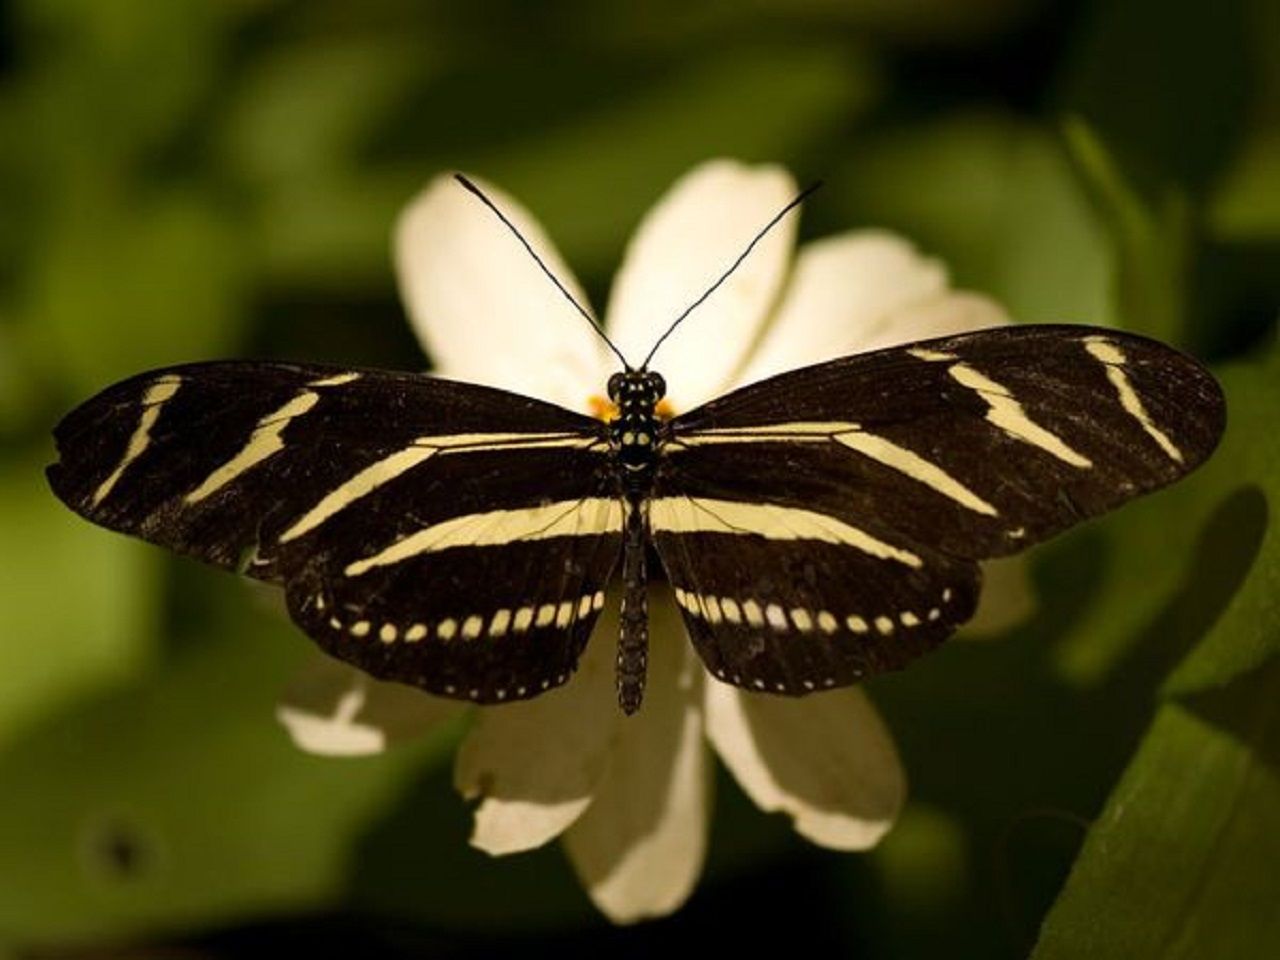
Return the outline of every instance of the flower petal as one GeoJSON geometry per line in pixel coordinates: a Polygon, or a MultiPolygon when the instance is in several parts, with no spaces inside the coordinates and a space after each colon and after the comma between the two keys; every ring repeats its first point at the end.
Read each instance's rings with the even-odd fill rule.
{"type": "MultiPolygon", "coordinates": [[[[603,390],[607,366],[603,344],[559,293],[509,230],[478,200],[447,175],[435,178],[403,211],[394,232],[395,259],[401,291],[413,327],[440,375],[515,391],[583,411],[590,392],[603,390]]],[[[585,307],[586,297],[545,233],[528,212],[507,194],[477,178],[476,182],[518,228],[556,276],[585,307]]]]}
{"type": "Polygon", "coordinates": [[[865,346],[860,349],[872,350],[1006,325],[1012,322],[1003,307],[989,297],[966,291],[947,291],[927,300],[907,305],[887,315],[883,323],[868,335],[865,346]]]}
{"type": "Polygon", "coordinates": [[[461,745],[455,762],[454,785],[466,799],[481,799],[475,810],[471,845],[495,856],[537,848],[560,834],[583,814],[605,769],[617,731],[617,710],[613,682],[613,661],[618,625],[617,616],[605,616],[598,622],[575,676],[564,686],[530,700],[500,706],[479,708],[477,721],[461,745]]]}
{"type": "Polygon", "coordinates": [[[791,369],[873,349],[1007,323],[1009,318],[995,302],[973,294],[948,291],[946,270],[939,261],[920,255],[909,242],[887,231],[865,230],[834,236],[802,247],[782,302],[768,330],[744,370],[740,383],[750,383],[791,369]]]}
{"type": "MultiPolygon", "coordinates": [[[[631,363],[640,364],[665,329],[728,268],[750,240],[796,193],[791,175],[777,166],[748,167],[728,160],[708,161],[684,176],[648,214],[631,241],[610,295],[607,330],[631,363]]],[[[675,410],[685,411],[721,392],[748,352],[782,284],[794,239],[797,218],[792,214],[778,224],[724,284],[666,341],[654,365],[664,373],[675,410]]]]}
{"type": "Polygon", "coordinates": [[[390,745],[415,738],[461,715],[467,708],[464,704],[434,696],[400,684],[380,682],[334,659],[318,656],[313,658],[289,686],[277,708],[277,718],[298,748],[306,752],[327,756],[361,756],[381,753],[390,745]]]}
{"type": "Polygon", "coordinates": [[[673,912],[688,898],[701,871],[705,854],[710,778],[699,707],[703,670],[694,658],[670,592],[653,591],[650,617],[653,628],[646,699],[639,713],[623,722],[608,770],[589,809],[565,835],[565,848],[585,888],[598,908],[616,923],[628,923],[673,912]]]}
{"type": "Polygon", "coordinates": [[[708,682],[706,700],[707,735],[723,761],[752,800],[765,811],[783,811],[792,817],[796,831],[815,843],[834,849],[859,850],[874,846],[894,822],[905,797],[905,777],[889,732],[866,696],[858,688],[845,688],[797,699],[744,693],[717,682],[708,682]]]}

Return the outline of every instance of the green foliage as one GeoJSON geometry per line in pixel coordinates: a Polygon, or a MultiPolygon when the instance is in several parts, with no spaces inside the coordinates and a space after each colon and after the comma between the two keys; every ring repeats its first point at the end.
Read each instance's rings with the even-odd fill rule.
{"type": "Polygon", "coordinates": [[[1280,464],[1273,445],[1257,445],[1255,416],[1280,404],[1279,350],[1273,348],[1265,361],[1227,371],[1224,378],[1236,410],[1243,411],[1216,466],[1225,517],[1229,515],[1246,545],[1256,548],[1243,583],[1204,640],[1180,664],[1165,687],[1165,697],[1139,749],[1090,833],[1061,898],[1047,917],[1034,960],[1076,956],[1173,958],[1190,957],[1252,958],[1280,951],[1280,918],[1276,914],[1274,865],[1280,855],[1280,660],[1280,542],[1270,521],[1280,483],[1280,464]],[[1248,545],[1248,525],[1265,527],[1261,540],[1248,545]]]}
{"type": "Polygon", "coordinates": [[[3,464],[0,485],[0,622],[0,749],[11,743],[35,722],[75,704],[78,699],[138,676],[154,659],[158,594],[157,557],[142,545],[115,538],[99,538],[33,482],[43,467],[42,459],[26,455],[3,464]]]}
{"type": "Polygon", "coordinates": [[[1280,920],[1274,909],[1274,865],[1280,854],[1280,715],[1280,675],[1274,663],[1212,695],[1171,703],[1160,708],[1143,744],[1089,836],[1061,899],[1049,915],[1034,959],[1077,957],[1215,958],[1248,960],[1280,950],[1280,920]]]}
{"type": "Polygon", "coordinates": [[[440,762],[452,749],[448,731],[391,754],[364,761],[331,761],[299,753],[273,718],[284,675],[298,667],[307,649],[278,610],[257,602],[243,584],[219,578],[208,590],[202,615],[171,626],[185,648],[160,669],[83,699],[0,754],[0,781],[12,786],[0,795],[0,930],[17,942],[92,942],[193,925],[206,926],[241,917],[316,908],[336,903],[346,886],[352,839],[367,829],[422,766],[440,762]]]}
{"type": "MultiPolygon", "coordinates": [[[[1270,436],[1275,409],[1280,408],[1280,345],[1273,343],[1257,362],[1224,370],[1222,377],[1233,415],[1220,455],[1212,465],[1212,477],[1226,507],[1231,507],[1227,494],[1234,498],[1235,509],[1227,515],[1233,521],[1231,541],[1238,553],[1256,550],[1248,575],[1206,637],[1168,678],[1163,689],[1167,695],[1186,696],[1225,686],[1262,669],[1280,654],[1280,534],[1274,517],[1280,508],[1280,448],[1270,436]]],[[[1225,559],[1222,555],[1205,558],[1204,568],[1211,569],[1225,559]]]]}
{"type": "Polygon", "coordinates": [[[1119,268],[1116,301],[1122,326],[1151,336],[1176,341],[1183,335],[1187,269],[1190,252],[1189,210],[1185,196],[1174,189],[1149,204],[1124,179],[1113,157],[1083,121],[1073,118],[1066,123],[1065,132],[1069,148],[1117,245],[1119,268]]]}
{"type": "Polygon", "coordinates": [[[1093,5],[1082,18],[1073,57],[1063,75],[1059,95],[1062,109],[1082,116],[1158,196],[1174,184],[1185,190],[1198,190],[1211,181],[1232,152],[1247,122],[1252,81],[1264,61],[1246,55],[1261,7],[1246,0],[1221,0],[1210,10],[1195,4],[1171,4],[1158,0],[1119,0],[1093,5]]]}
{"type": "Polygon", "coordinates": [[[854,152],[840,178],[847,223],[878,223],[898,229],[951,266],[956,284],[996,296],[1023,322],[1085,322],[1104,325],[1116,322],[1110,296],[1115,259],[1109,234],[1093,213],[1082,185],[1072,176],[1069,161],[1051,130],[1013,117],[970,111],[936,121],[893,130],[854,152]]]}

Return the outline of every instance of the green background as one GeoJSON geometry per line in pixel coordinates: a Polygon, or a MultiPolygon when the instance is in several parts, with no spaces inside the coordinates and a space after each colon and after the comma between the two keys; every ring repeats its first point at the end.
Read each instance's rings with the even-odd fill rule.
{"type": "Polygon", "coordinates": [[[441,3],[248,0],[17,0],[0,4],[0,953],[57,950],[63,955],[274,955],[284,948],[362,955],[474,955],[509,949],[572,955],[681,949],[822,949],[840,957],[1253,958],[1280,954],[1280,550],[1274,517],[1280,493],[1280,358],[1273,331],[1280,290],[1280,6],[1268,0],[1055,2],[1051,0],[757,0],[751,3],[441,3]],[[448,785],[455,730],[362,762],[301,756],[272,720],[275,700],[310,649],[269,603],[237,581],[81,523],[50,496],[41,477],[57,417],[106,383],[152,366],[215,356],[270,356],[420,368],[422,361],[396,298],[386,244],[396,211],[432,173],[456,167],[485,175],[531,206],[600,303],[632,226],[678,173],[718,155],[780,163],[829,185],[806,209],[803,238],[871,224],[898,229],[951,264],[957,284],[998,296],[1021,320],[1106,323],[1163,337],[1211,362],[1227,390],[1231,423],[1219,454],[1190,480],[1034,551],[1037,613],[995,640],[954,643],[905,672],[869,684],[899,742],[912,796],[896,830],[869,856],[814,850],[720,778],[708,871],[691,903],[672,919],[616,931],[594,913],[557,847],[496,862],[466,847],[467,811],[448,785]]]}

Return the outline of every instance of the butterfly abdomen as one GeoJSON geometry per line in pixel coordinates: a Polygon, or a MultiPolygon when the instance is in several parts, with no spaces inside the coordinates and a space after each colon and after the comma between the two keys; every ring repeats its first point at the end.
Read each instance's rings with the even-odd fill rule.
{"type": "Polygon", "coordinates": [[[649,633],[648,628],[646,556],[649,538],[643,503],[640,497],[632,496],[627,501],[623,554],[624,593],[620,619],[621,626],[616,663],[616,681],[619,705],[626,714],[634,714],[639,708],[643,698],[647,672],[649,633]]]}

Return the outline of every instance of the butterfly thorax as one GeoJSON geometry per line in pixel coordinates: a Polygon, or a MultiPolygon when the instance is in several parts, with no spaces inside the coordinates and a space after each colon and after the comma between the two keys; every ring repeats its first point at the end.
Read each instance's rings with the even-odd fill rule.
{"type": "Polygon", "coordinates": [[[665,392],[665,383],[660,375],[654,372],[630,370],[611,376],[608,386],[609,396],[619,412],[609,425],[610,442],[620,469],[621,483],[628,494],[642,494],[648,491],[656,465],[661,425],[656,409],[665,392]]]}

